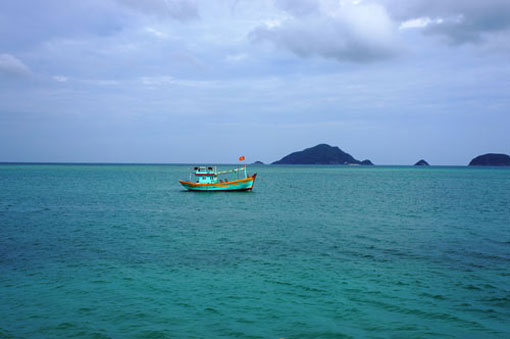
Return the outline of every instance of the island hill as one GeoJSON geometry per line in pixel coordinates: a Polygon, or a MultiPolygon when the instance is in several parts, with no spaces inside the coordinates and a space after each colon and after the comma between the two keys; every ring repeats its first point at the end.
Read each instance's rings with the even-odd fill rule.
{"type": "Polygon", "coordinates": [[[319,145],[300,151],[292,153],[271,164],[287,164],[291,165],[298,164],[309,164],[332,165],[374,165],[370,160],[359,161],[349,154],[336,147],[325,144],[319,144],[319,145]]]}
{"type": "Polygon", "coordinates": [[[505,154],[488,153],[483,155],[478,156],[471,160],[471,161],[468,166],[510,166],[510,156],[505,154]]]}
{"type": "MultiPolygon", "coordinates": [[[[338,147],[325,144],[319,144],[319,145],[286,155],[281,159],[272,163],[275,165],[297,165],[299,164],[306,165],[374,165],[370,160],[359,161],[349,154],[343,151],[338,147]]],[[[510,156],[505,154],[489,153],[475,157],[469,164],[469,166],[510,166],[510,156]]],[[[416,166],[429,166],[429,163],[423,159],[422,159],[413,165],[416,166]]],[[[262,164],[262,162],[258,161],[253,164],[262,164]]]]}
{"type": "Polygon", "coordinates": [[[423,159],[420,160],[413,165],[415,166],[429,166],[429,163],[423,159]]]}

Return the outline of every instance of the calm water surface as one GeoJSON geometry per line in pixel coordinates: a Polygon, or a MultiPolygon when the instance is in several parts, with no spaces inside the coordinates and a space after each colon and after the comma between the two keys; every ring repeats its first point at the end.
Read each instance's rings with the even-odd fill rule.
{"type": "Polygon", "coordinates": [[[194,338],[209,337],[298,338],[379,337],[510,337],[510,170],[491,168],[331,167],[251,167],[259,174],[253,192],[199,193],[183,191],[176,180],[187,178],[189,167],[173,165],[0,165],[0,337],[106,337],[194,338]]]}

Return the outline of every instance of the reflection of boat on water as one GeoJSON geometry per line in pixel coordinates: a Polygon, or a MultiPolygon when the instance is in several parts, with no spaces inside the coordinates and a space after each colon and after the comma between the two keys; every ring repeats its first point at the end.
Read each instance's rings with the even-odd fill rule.
{"type": "Polygon", "coordinates": [[[190,173],[189,181],[185,181],[181,180],[179,181],[184,188],[195,191],[243,191],[252,190],[255,180],[257,174],[256,173],[248,177],[246,166],[224,171],[217,171],[217,167],[205,167],[207,166],[194,167],[194,172],[190,173]],[[234,180],[230,180],[227,176],[234,176],[234,180]],[[193,181],[193,176],[195,177],[194,182],[193,181]]]}

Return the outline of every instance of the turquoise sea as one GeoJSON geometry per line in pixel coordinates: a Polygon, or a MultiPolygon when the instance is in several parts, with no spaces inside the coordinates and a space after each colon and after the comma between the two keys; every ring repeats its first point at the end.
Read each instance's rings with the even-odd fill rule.
{"type": "Polygon", "coordinates": [[[425,338],[429,337],[510,338],[510,169],[437,167],[424,168],[402,167],[267,166],[249,167],[249,171],[259,173],[253,192],[197,193],[183,191],[176,180],[188,178],[189,166],[175,165],[0,165],[0,337],[5,338],[109,338],[321,338],[362,337],[425,338]]]}

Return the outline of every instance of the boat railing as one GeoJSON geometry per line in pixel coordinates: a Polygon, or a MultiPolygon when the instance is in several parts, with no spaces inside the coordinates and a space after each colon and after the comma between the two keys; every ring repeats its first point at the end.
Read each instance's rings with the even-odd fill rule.
{"type": "Polygon", "coordinates": [[[241,168],[230,169],[228,170],[219,171],[215,174],[219,175],[234,174],[235,174],[238,180],[240,178],[239,174],[244,172],[244,178],[247,178],[246,169],[247,168],[243,167],[241,168]]]}

